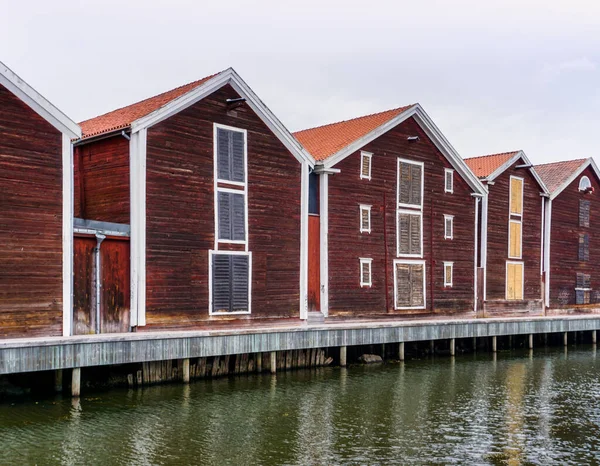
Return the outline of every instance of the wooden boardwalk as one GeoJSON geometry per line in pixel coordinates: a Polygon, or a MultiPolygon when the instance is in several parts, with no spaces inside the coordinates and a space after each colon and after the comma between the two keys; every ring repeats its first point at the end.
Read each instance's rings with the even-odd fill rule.
{"type": "Polygon", "coordinates": [[[209,357],[239,354],[263,353],[314,348],[325,348],[438,340],[516,335],[529,335],[583,331],[592,331],[600,329],[600,315],[583,316],[553,316],[526,318],[491,318],[440,320],[391,320],[372,322],[361,321],[312,325],[300,324],[281,326],[211,330],[108,334],[82,336],[0,340],[0,374],[5,374],[90,367],[97,366],[209,357]]]}

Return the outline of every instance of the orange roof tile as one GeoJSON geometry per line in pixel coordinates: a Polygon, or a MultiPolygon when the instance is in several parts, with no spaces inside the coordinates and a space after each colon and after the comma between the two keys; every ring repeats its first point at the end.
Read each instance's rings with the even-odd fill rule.
{"type": "Polygon", "coordinates": [[[487,177],[517,154],[520,151],[513,151],[511,152],[507,152],[495,154],[481,156],[465,159],[465,162],[478,178],[482,179],[487,177]]]}
{"type": "Polygon", "coordinates": [[[577,159],[575,160],[565,161],[536,165],[534,168],[545,184],[548,190],[551,194],[558,190],[567,179],[575,172],[576,172],[587,159],[577,159]]]}
{"type": "Polygon", "coordinates": [[[82,138],[85,138],[98,135],[120,129],[129,127],[132,122],[157,110],[170,102],[192,90],[217,75],[215,74],[176,88],[158,95],[96,117],[82,122],[80,124],[83,133],[82,138]]]}
{"type": "Polygon", "coordinates": [[[294,135],[297,139],[318,162],[326,159],[377,128],[412,107],[415,104],[385,111],[380,113],[372,114],[348,120],[295,132],[294,135]]]}

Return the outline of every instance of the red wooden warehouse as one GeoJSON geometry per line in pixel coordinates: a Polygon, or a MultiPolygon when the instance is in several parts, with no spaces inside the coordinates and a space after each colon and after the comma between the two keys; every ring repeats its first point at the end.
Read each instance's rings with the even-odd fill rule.
{"type": "Polygon", "coordinates": [[[72,139],[80,136],[80,128],[0,61],[0,254],[2,266],[0,270],[0,338],[42,336],[55,336],[70,333],[71,282],[72,224],[72,139]]]}
{"type": "Polygon", "coordinates": [[[480,232],[481,244],[480,266],[484,269],[484,311],[485,315],[510,314],[543,314],[543,290],[542,275],[543,241],[542,226],[544,206],[548,193],[546,188],[523,151],[514,151],[466,159],[466,163],[487,187],[488,194],[484,200],[481,212],[480,232]]]}
{"type": "Polygon", "coordinates": [[[309,227],[309,308],[326,316],[372,316],[435,313],[447,314],[473,312],[476,304],[476,275],[475,266],[477,209],[485,190],[419,104],[294,133],[317,161],[312,178],[309,227]]]}
{"type": "Polygon", "coordinates": [[[76,149],[75,170],[76,188],[75,210],[78,239],[75,261],[75,300],[74,319],[79,333],[126,331],[130,329],[188,328],[235,321],[239,324],[257,319],[281,319],[306,317],[308,173],[315,162],[233,69],[228,70],[81,123],[84,134],[76,149]]]}
{"type": "Polygon", "coordinates": [[[550,197],[545,209],[545,241],[546,245],[544,265],[548,287],[545,294],[546,306],[555,310],[588,310],[600,308],[600,230],[596,223],[600,217],[600,172],[592,158],[537,165],[535,168],[550,191],[550,197]]]}

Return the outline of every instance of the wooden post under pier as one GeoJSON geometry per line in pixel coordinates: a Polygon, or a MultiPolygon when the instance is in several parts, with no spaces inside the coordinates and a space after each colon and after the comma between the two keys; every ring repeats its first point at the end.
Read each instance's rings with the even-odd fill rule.
{"type": "Polygon", "coordinates": [[[54,391],[58,393],[62,392],[63,388],[63,371],[64,370],[60,369],[55,371],[54,376],[54,391]]]}
{"type": "Polygon", "coordinates": [[[450,341],[450,354],[451,356],[455,356],[456,342],[456,341],[453,337],[450,341]]]}
{"type": "Polygon", "coordinates": [[[273,352],[270,352],[270,370],[271,374],[276,374],[277,368],[277,355],[275,351],[271,351],[273,352]]]}
{"type": "Polygon", "coordinates": [[[399,343],[399,359],[400,361],[404,361],[405,359],[405,344],[406,343],[403,342],[399,343]]]}
{"type": "Polygon", "coordinates": [[[340,366],[342,367],[346,367],[347,363],[347,348],[346,346],[342,346],[341,348],[340,346],[340,366]]]}
{"type": "Polygon", "coordinates": [[[595,345],[597,342],[597,332],[598,331],[594,330],[592,332],[592,343],[595,345]]]}
{"type": "Polygon", "coordinates": [[[185,358],[187,359],[183,359],[183,365],[182,369],[183,375],[183,383],[188,384],[190,381],[190,362],[189,358],[185,358]]]}
{"type": "Polygon", "coordinates": [[[72,376],[71,393],[73,397],[79,397],[81,393],[81,368],[73,368],[72,372],[72,376]]]}
{"type": "Polygon", "coordinates": [[[533,334],[529,334],[529,340],[528,338],[529,345],[529,349],[533,349],[534,342],[533,339],[533,334]]]}
{"type": "Polygon", "coordinates": [[[495,353],[497,352],[497,336],[492,336],[492,352],[495,353]]]}
{"type": "Polygon", "coordinates": [[[563,344],[565,347],[568,346],[568,332],[564,332],[563,337],[563,344]]]}

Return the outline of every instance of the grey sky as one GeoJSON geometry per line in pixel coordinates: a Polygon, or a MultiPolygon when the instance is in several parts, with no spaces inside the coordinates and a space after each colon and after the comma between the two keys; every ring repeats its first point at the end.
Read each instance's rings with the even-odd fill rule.
{"type": "Polygon", "coordinates": [[[0,0],[2,20],[0,31],[0,59],[75,120],[80,121],[233,66],[291,131],[413,103],[419,101],[458,151],[465,157],[522,148],[535,163],[597,155],[600,145],[596,136],[600,123],[600,2],[543,0],[364,1],[236,1],[220,0],[122,1],[0,0]]]}

